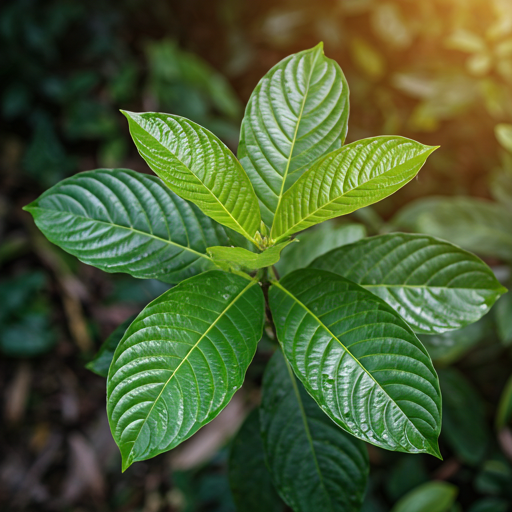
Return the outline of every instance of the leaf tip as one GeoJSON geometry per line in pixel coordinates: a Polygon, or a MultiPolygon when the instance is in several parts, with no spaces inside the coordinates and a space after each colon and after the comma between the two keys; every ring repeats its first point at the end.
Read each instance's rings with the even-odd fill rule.
{"type": "Polygon", "coordinates": [[[439,448],[438,442],[437,441],[429,443],[430,447],[430,449],[426,452],[442,461],[443,461],[443,458],[439,448]]]}
{"type": "Polygon", "coordinates": [[[325,42],[321,41],[312,49],[315,50],[320,50],[321,53],[324,54],[324,43],[325,42]]]}
{"type": "Polygon", "coordinates": [[[128,456],[122,455],[122,473],[123,473],[131,466],[134,461],[133,462],[133,457],[130,452],[130,454],[128,456]]]}

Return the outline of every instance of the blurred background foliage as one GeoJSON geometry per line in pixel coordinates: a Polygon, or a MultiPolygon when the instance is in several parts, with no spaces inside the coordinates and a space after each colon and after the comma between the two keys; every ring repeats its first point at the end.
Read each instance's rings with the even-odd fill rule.
{"type": "MultiPolygon", "coordinates": [[[[351,87],[351,111],[348,141],[381,134],[401,134],[440,147],[416,180],[389,199],[351,218],[360,225],[332,224],[307,235],[314,240],[329,239],[322,251],[346,240],[396,229],[429,232],[481,254],[510,289],[512,254],[512,2],[508,0],[272,0],[87,0],[3,0],[0,6],[0,353],[0,383],[2,391],[2,434],[0,438],[0,503],[2,510],[139,511],[234,511],[226,470],[229,443],[249,408],[258,402],[258,385],[271,348],[263,342],[240,395],[221,418],[175,453],[133,466],[123,476],[104,413],[104,380],[83,368],[103,341],[119,325],[168,287],[161,283],[105,274],[78,262],[42,239],[21,207],[62,178],[84,170],[100,167],[127,167],[148,172],[131,143],[120,108],[136,111],[162,111],[186,116],[211,129],[235,151],[245,103],[260,77],[281,58],[324,41],[326,54],[340,63],[351,87]]],[[[422,338],[438,367],[444,396],[444,421],[441,448],[446,461],[369,449],[373,470],[364,512],[504,512],[512,510],[512,383],[511,379],[512,300],[509,292],[486,319],[457,333],[422,338]]],[[[288,265],[295,266],[314,255],[288,254],[288,265]]]]}

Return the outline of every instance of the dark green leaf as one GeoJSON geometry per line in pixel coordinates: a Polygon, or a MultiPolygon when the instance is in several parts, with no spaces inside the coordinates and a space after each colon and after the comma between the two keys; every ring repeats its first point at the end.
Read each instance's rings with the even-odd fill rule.
{"type": "Polygon", "coordinates": [[[498,335],[503,344],[507,346],[512,345],[512,292],[507,292],[498,302],[494,310],[497,327],[498,335]]]}
{"type": "Polygon", "coordinates": [[[471,465],[476,465],[482,460],[488,446],[490,436],[485,417],[485,408],[477,390],[467,381],[461,373],[452,368],[439,370],[439,376],[443,400],[443,420],[442,433],[458,457],[465,463],[471,465]]]}
{"type": "Polygon", "coordinates": [[[503,391],[502,392],[500,399],[496,416],[496,428],[499,430],[503,429],[510,421],[512,418],[512,375],[507,382],[503,391]]]}
{"type": "Polygon", "coordinates": [[[136,316],[132,315],[115,329],[105,341],[96,355],[90,362],[86,364],[86,368],[98,375],[106,378],[108,375],[109,368],[113,358],[115,351],[125,332],[135,318],[136,316]]]}
{"type": "Polygon", "coordinates": [[[181,199],[168,189],[158,178],[122,169],[109,170],[97,170],[80,173],[57,184],[25,208],[33,215],[37,226],[49,240],[84,262],[107,272],[125,272],[139,278],[154,278],[170,283],[176,283],[195,274],[214,267],[206,252],[207,246],[231,244],[225,229],[213,222],[194,206],[181,199]]]}
{"type": "Polygon", "coordinates": [[[459,490],[454,485],[444,482],[429,482],[415,489],[402,498],[393,508],[391,512],[449,512],[456,499],[459,490]]]}
{"type": "Polygon", "coordinates": [[[266,465],[264,450],[260,429],[259,410],[257,409],[251,412],[245,421],[233,442],[229,464],[229,475],[230,485],[237,510],[241,512],[284,512],[285,506],[274,487],[270,473],[266,465]]]}
{"type": "Polygon", "coordinates": [[[297,269],[306,267],[317,257],[331,250],[344,245],[355,242],[366,235],[365,227],[361,224],[341,224],[334,221],[326,221],[320,225],[298,234],[296,238],[301,243],[292,245],[284,250],[280,260],[276,265],[279,274],[283,276],[297,269]]]}
{"type": "Polygon", "coordinates": [[[358,285],[336,274],[316,269],[294,271],[278,283],[273,283],[269,293],[270,305],[279,340],[294,371],[311,395],[328,415],[340,426],[357,437],[383,448],[412,453],[429,453],[440,457],[437,442],[441,425],[441,398],[437,376],[427,352],[405,321],[384,301],[358,285]]]}
{"type": "Polygon", "coordinates": [[[356,512],[360,510],[365,490],[369,467],[368,456],[364,444],[338,428],[319,408],[296,379],[280,350],[273,357],[267,367],[264,375],[261,414],[261,426],[267,462],[276,486],[282,497],[295,512],[326,511],[335,511],[356,512]]]}
{"type": "Polygon", "coordinates": [[[428,234],[445,239],[466,249],[485,256],[497,257],[512,262],[512,214],[501,205],[480,199],[460,197],[454,198],[443,198],[439,197],[416,201],[401,210],[391,222],[394,226],[428,234]]]}
{"type": "Polygon", "coordinates": [[[252,182],[261,205],[263,220],[270,226],[281,198],[286,191],[314,161],[323,155],[340,147],[344,140],[347,132],[349,109],[349,89],[343,73],[337,63],[323,55],[323,44],[287,57],[271,69],[260,81],[249,99],[242,124],[238,156],[252,182]]]}
{"type": "Polygon", "coordinates": [[[254,355],[257,343],[262,335],[264,319],[264,300],[262,291],[255,280],[247,280],[240,276],[219,271],[210,271],[184,281],[149,304],[129,327],[116,350],[107,381],[107,411],[113,436],[121,451],[124,470],[135,461],[147,459],[173,448],[214,418],[227,404],[243,382],[246,370],[254,355]]]}
{"type": "Polygon", "coordinates": [[[485,498],[472,505],[468,511],[469,512],[508,512],[510,509],[507,500],[496,498],[485,498]]]}
{"type": "Polygon", "coordinates": [[[275,215],[270,237],[277,240],[329,219],[347,214],[384,199],[398,190],[416,176],[430,154],[436,149],[402,137],[382,136],[357,141],[330,153],[316,162],[283,196],[275,215]]]}
{"type": "Polygon", "coordinates": [[[438,365],[449,365],[456,362],[466,354],[471,349],[483,340],[491,331],[491,325],[488,317],[485,317],[474,324],[469,325],[459,330],[435,335],[419,335],[421,341],[429,353],[433,361],[438,365]]]}
{"type": "Polygon", "coordinates": [[[336,249],[315,260],[309,267],[331,271],[359,284],[384,300],[398,312],[417,333],[434,334],[459,329],[476,321],[486,314],[505,289],[497,280],[490,268],[477,257],[449,243],[428,236],[396,233],[369,238],[336,249]]]}
{"type": "Polygon", "coordinates": [[[168,114],[123,112],[128,120],[131,135],[141,155],[150,167],[164,182],[172,190],[181,197],[194,203],[206,214],[218,222],[233,229],[255,243],[254,238],[261,222],[258,201],[250,181],[241,165],[230,151],[215,135],[188,119],[168,114]]]}

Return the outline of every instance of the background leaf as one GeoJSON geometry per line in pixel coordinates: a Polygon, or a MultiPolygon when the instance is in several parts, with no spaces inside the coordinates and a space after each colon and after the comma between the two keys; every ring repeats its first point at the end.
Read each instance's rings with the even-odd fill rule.
{"type": "Polygon", "coordinates": [[[460,197],[452,198],[445,198],[439,197],[415,201],[398,212],[392,221],[394,226],[428,234],[447,240],[475,253],[485,256],[496,257],[508,261],[512,261],[512,214],[501,205],[480,199],[460,197]]]}
{"type": "Polygon", "coordinates": [[[80,173],[57,184],[25,208],[33,215],[36,224],[48,239],[85,263],[95,266],[106,272],[125,272],[139,278],[154,278],[173,284],[215,266],[205,252],[208,246],[231,244],[227,230],[206,217],[198,208],[188,203],[171,192],[158,178],[123,169],[101,170],[80,173]]]}
{"type": "Polygon", "coordinates": [[[261,219],[257,199],[250,181],[240,164],[228,148],[212,133],[188,119],[168,114],[123,112],[128,119],[130,132],[140,154],[152,170],[179,196],[196,204],[204,213],[220,223],[233,229],[252,241],[256,232],[260,227],[261,219]]]}
{"type": "Polygon", "coordinates": [[[428,236],[396,233],[368,238],[334,250],[322,256],[311,263],[310,267],[331,271],[359,284],[384,300],[399,313],[417,333],[432,334],[458,329],[475,322],[487,313],[505,289],[497,280],[490,268],[477,257],[449,243],[428,236]]]}
{"type": "Polygon", "coordinates": [[[402,498],[393,508],[391,512],[449,512],[456,499],[459,490],[454,485],[444,482],[429,482],[415,489],[402,498]]]}
{"type": "Polygon", "coordinates": [[[490,438],[490,433],[486,423],[485,408],[479,393],[465,378],[459,371],[453,368],[446,368],[438,371],[443,399],[443,418],[442,435],[450,445],[459,459],[470,465],[477,465],[483,458],[487,449],[490,438]]]}
{"type": "Polygon", "coordinates": [[[243,512],[283,512],[287,508],[279,496],[272,482],[272,478],[266,464],[263,443],[260,431],[259,409],[255,409],[249,414],[233,442],[229,463],[229,481],[234,500],[238,511],[243,512]]]}
{"type": "Polygon", "coordinates": [[[342,71],[336,62],[323,56],[323,44],[287,57],[271,69],[260,81],[249,99],[242,124],[238,156],[253,184],[260,203],[264,222],[270,226],[276,209],[283,194],[313,162],[324,154],[340,147],[347,133],[349,109],[349,88],[342,71]]]}
{"type": "Polygon", "coordinates": [[[132,315],[117,327],[104,342],[95,357],[90,362],[86,364],[86,368],[100,376],[106,378],[116,349],[127,329],[136,317],[136,315],[132,315]]]}
{"type": "Polygon", "coordinates": [[[480,320],[461,329],[440,334],[430,335],[419,335],[420,340],[427,350],[436,365],[449,365],[456,362],[460,359],[470,350],[492,333],[492,326],[489,317],[485,317],[480,320]]]}
{"type": "Polygon", "coordinates": [[[437,441],[441,425],[441,399],[437,376],[427,352],[409,327],[394,310],[382,300],[358,285],[330,272],[312,269],[294,271],[271,287],[269,294],[270,305],[280,343],[294,371],[311,395],[334,422],[357,437],[385,449],[415,453],[428,453],[439,456],[437,441]]]}
{"type": "Polygon", "coordinates": [[[344,245],[355,242],[363,238],[366,234],[366,228],[361,224],[342,224],[335,221],[326,221],[320,225],[300,233],[294,238],[301,243],[289,245],[282,253],[281,259],[276,263],[276,267],[281,277],[297,269],[306,267],[317,257],[331,250],[344,245]]]}
{"type": "Polygon", "coordinates": [[[411,180],[419,171],[430,154],[436,149],[402,137],[383,136],[360,140],[330,153],[315,163],[284,195],[277,209],[270,238],[279,239],[331,218],[346,214],[379,201],[392,194],[411,180]]]}
{"type": "Polygon", "coordinates": [[[499,430],[503,429],[512,418],[512,375],[508,380],[502,392],[500,399],[496,416],[496,428],[499,430]]]}
{"type": "Polygon", "coordinates": [[[255,280],[249,281],[240,276],[219,271],[211,271],[184,281],[149,304],[129,327],[116,350],[107,381],[107,411],[113,436],[121,451],[124,470],[135,461],[144,460],[171,449],[192,435],[201,427],[213,419],[227,404],[243,382],[246,370],[254,355],[257,343],[262,335],[264,316],[264,300],[262,291],[255,280]]]}
{"type": "Polygon", "coordinates": [[[500,339],[505,346],[508,346],[512,344],[512,292],[509,291],[498,301],[494,310],[494,315],[495,317],[498,335],[500,339]]]}
{"type": "Polygon", "coordinates": [[[368,456],[364,444],[341,430],[324,414],[298,381],[279,350],[272,358],[265,371],[263,383],[261,413],[261,426],[267,462],[277,488],[283,498],[295,512],[324,511],[342,510],[348,512],[359,512],[364,494],[369,468],[368,456]]]}

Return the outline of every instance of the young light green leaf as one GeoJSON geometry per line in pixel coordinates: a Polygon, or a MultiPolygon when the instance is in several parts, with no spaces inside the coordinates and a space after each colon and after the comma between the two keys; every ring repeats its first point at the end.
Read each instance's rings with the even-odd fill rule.
{"type": "Polygon", "coordinates": [[[287,57],[271,69],[260,81],[249,99],[242,124],[238,156],[253,184],[260,203],[263,219],[269,226],[283,194],[313,162],[323,155],[340,147],[347,133],[349,110],[349,91],[347,82],[338,64],[324,56],[323,45],[319,44],[313,48],[287,57]]]}
{"type": "Polygon", "coordinates": [[[276,268],[282,277],[296,269],[307,267],[313,260],[331,250],[341,246],[355,242],[365,237],[366,233],[365,227],[361,224],[341,224],[333,220],[325,222],[320,225],[298,234],[296,238],[301,243],[292,245],[283,252],[280,260],[276,264],[276,268]]]}
{"type": "Polygon", "coordinates": [[[344,215],[379,201],[394,193],[416,176],[430,154],[436,149],[402,137],[382,136],[357,141],[330,153],[316,162],[284,195],[276,212],[270,237],[277,240],[328,219],[344,215]]]}
{"type": "Polygon", "coordinates": [[[86,364],[86,368],[100,376],[106,378],[116,349],[124,334],[136,316],[132,315],[115,329],[105,341],[96,355],[91,361],[86,364]]]}
{"type": "Polygon", "coordinates": [[[214,135],[204,128],[185,118],[168,114],[123,112],[128,119],[130,132],[140,154],[151,168],[164,182],[170,189],[181,197],[194,203],[207,215],[220,223],[233,229],[255,243],[253,238],[260,226],[261,218],[257,199],[251,183],[243,168],[228,148],[214,135]]]}
{"type": "Polygon", "coordinates": [[[452,198],[438,197],[415,201],[398,212],[392,222],[394,226],[424,233],[448,240],[466,249],[481,255],[495,257],[508,261],[512,261],[512,214],[501,205],[480,199],[461,197],[452,198]]]}
{"type": "Polygon", "coordinates": [[[243,270],[242,269],[254,270],[274,265],[279,260],[281,251],[295,240],[289,240],[273,246],[260,253],[255,253],[243,248],[237,247],[209,247],[207,251],[214,263],[222,267],[226,267],[243,270]]]}
{"type": "Polygon", "coordinates": [[[158,178],[124,169],[98,170],[80,173],[59,183],[45,192],[35,201],[24,208],[33,215],[37,226],[49,240],[82,261],[108,272],[126,272],[137,278],[156,279],[169,283],[175,283],[215,266],[205,251],[209,245],[227,245],[231,243],[226,230],[207,217],[196,207],[181,199],[168,189],[158,178]]]}
{"type": "Polygon", "coordinates": [[[334,422],[356,437],[386,449],[411,453],[427,453],[440,457],[437,441],[441,426],[441,398],[437,376],[427,352],[405,321],[384,301],[358,285],[334,273],[313,269],[303,269],[292,273],[270,287],[269,301],[279,340],[294,371],[311,395],[334,422]]]}
{"type": "Polygon", "coordinates": [[[264,300],[262,291],[256,280],[248,280],[237,275],[213,270],[189,279],[168,291],[147,306],[129,327],[118,346],[111,365],[107,382],[107,411],[112,434],[121,451],[124,470],[134,462],[147,459],[174,448],[219,414],[242,384],[247,368],[255,353],[257,344],[262,335],[264,320],[264,300]]]}
{"type": "Polygon", "coordinates": [[[273,484],[271,475],[266,465],[263,443],[260,431],[259,409],[255,409],[248,416],[234,440],[232,445],[229,463],[229,480],[231,489],[236,507],[239,512],[284,512],[286,507],[277,492],[273,484]]]}
{"type": "Polygon", "coordinates": [[[309,267],[331,271],[359,284],[384,300],[398,312],[417,333],[435,334],[458,329],[475,322],[489,311],[496,301],[506,290],[496,279],[491,269],[477,257],[447,242],[423,235],[395,233],[368,238],[333,250],[313,261],[309,267]]]}
{"type": "Polygon", "coordinates": [[[393,507],[392,512],[449,512],[456,499],[458,492],[458,488],[450,483],[440,482],[429,482],[424,484],[410,492],[405,496],[393,507]]]}
{"type": "Polygon", "coordinates": [[[512,124],[501,123],[495,126],[495,133],[496,137],[502,146],[502,147],[512,153],[512,124]]]}
{"type": "Polygon", "coordinates": [[[337,427],[321,410],[296,379],[290,367],[279,350],[272,358],[265,371],[263,382],[261,411],[260,412],[261,428],[267,463],[277,488],[282,497],[295,512],[326,511],[334,512],[340,510],[347,512],[359,512],[363,500],[369,469],[368,455],[364,444],[337,427]]]}
{"type": "Polygon", "coordinates": [[[487,450],[490,439],[490,435],[485,416],[485,407],[479,394],[460,372],[453,368],[439,369],[439,376],[443,400],[443,416],[442,435],[460,460],[469,465],[475,466],[481,462],[487,450]]]}

